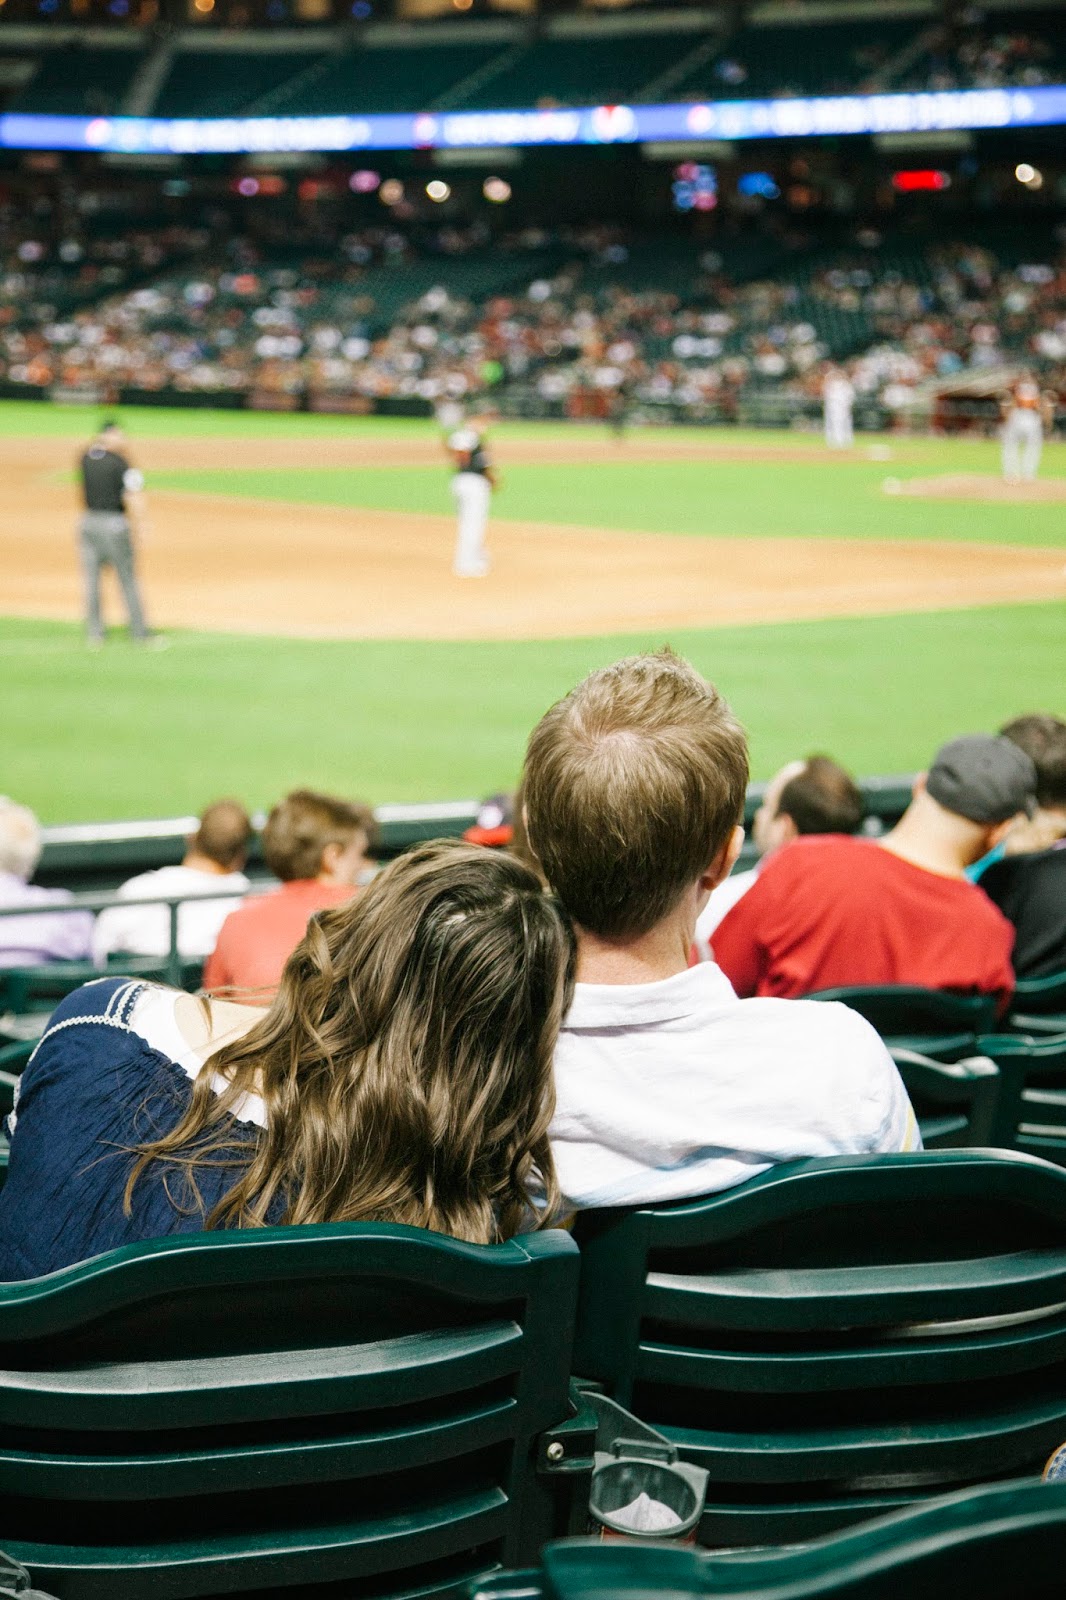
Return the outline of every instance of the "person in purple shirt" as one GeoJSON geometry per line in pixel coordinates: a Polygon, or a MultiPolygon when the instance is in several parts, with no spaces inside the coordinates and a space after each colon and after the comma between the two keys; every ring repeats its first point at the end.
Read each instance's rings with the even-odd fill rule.
{"type": "Polygon", "coordinates": [[[36,915],[5,916],[3,912],[25,907],[66,905],[73,898],[68,891],[43,888],[29,883],[40,857],[42,844],[40,825],[33,812],[6,797],[0,797],[0,967],[34,966],[62,960],[89,960],[93,918],[91,913],[79,910],[49,911],[36,915]]]}

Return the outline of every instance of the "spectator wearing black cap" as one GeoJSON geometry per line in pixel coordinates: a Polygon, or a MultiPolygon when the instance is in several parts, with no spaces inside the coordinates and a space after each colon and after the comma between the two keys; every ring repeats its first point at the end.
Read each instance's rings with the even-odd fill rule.
{"type": "Polygon", "coordinates": [[[100,606],[100,577],[103,566],[113,566],[123,591],[133,640],[140,644],[161,642],[149,633],[138,588],[134,564],[133,533],[144,531],[143,474],[131,465],[122,448],[125,442],[122,430],[114,420],[107,420],[82,456],[79,464],[85,508],[80,522],[80,548],[85,587],[87,637],[90,648],[99,648],[103,644],[104,632],[100,606]]]}
{"type": "Polygon", "coordinates": [[[1045,977],[1066,971],[1066,721],[1047,713],[1017,717],[1000,731],[1032,759],[1037,772],[1036,805],[1033,814],[1012,830],[1005,843],[1002,859],[990,865],[980,878],[982,888],[1015,926],[1014,968],[1018,977],[1045,977]]]}
{"type": "Polygon", "coordinates": [[[714,956],[740,994],[791,997],[838,986],[912,984],[965,992],[991,992],[1007,998],[1013,989],[1011,954],[1015,930],[979,887],[967,882],[965,869],[1006,836],[1018,815],[1032,808],[1037,772],[1029,756],[1004,737],[973,735],[954,740],[939,749],[930,771],[916,779],[911,804],[895,829],[880,840],[835,836],[801,838],[779,851],[764,866],[755,885],[723,920],[713,937],[714,956]]]}

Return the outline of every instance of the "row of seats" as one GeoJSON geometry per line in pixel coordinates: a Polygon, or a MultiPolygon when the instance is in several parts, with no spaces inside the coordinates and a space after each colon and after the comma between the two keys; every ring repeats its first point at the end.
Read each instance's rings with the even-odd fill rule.
{"type": "Polygon", "coordinates": [[[699,1539],[714,1546],[780,1545],[817,1536],[954,1489],[1037,1473],[1066,1435],[1066,1172],[1033,1158],[986,1151],[796,1161],[709,1199],[582,1215],[573,1238],[555,1230],[483,1247],[396,1225],[359,1223],[179,1236],[127,1247],[34,1281],[0,1286],[0,1544],[63,1600],[291,1590],[440,1597],[494,1566],[530,1566],[547,1538],[583,1529],[596,1428],[584,1383],[597,1383],[711,1475],[699,1539]]]}
{"type": "MultiPolygon", "coordinates": [[[[535,106],[541,103],[576,105],[625,103],[642,99],[693,100],[855,92],[898,86],[899,68],[909,65],[919,88],[932,68],[950,72],[954,86],[966,87],[976,75],[949,39],[930,44],[927,18],[880,19],[874,31],[866,21],[783,23],[748,27],[731,36],[721,31],[721,17],[711,16],[684,29],[549,33],[533,38],[520,29],[470,36],[461,30],[401,45],[385,38],[352,36],[343,47],[312,38],[289,50],[235,52],[204,47],[194,40],[179,42],[151,111],[160,116],[302,115],[535,106]]],[[[38,51],[36,70],[12,101],[14,109],[36,112],[113,113],[120,110],[145,54],[138,47],[71,44],[38,51]]],[[[1028,15],[1025,26],[1042,63],[1037,81],[1048,82],[1062,63],[1054,49],[1057,18],[1051,12],[1028,15]]],[[[1003,81],[1028,82],[1007,67],[1003,81]]]]}

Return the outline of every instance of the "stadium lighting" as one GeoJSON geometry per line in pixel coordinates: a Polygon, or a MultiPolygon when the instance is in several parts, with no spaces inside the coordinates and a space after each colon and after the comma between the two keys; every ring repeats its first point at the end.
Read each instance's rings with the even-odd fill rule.
{"type": "Polygon", "coordinates": [[[260,188],[259,180],[250,176],[240,178],[236,186],[238,193],[244,197],[253,197],[259,194],[260,188]]]}
{"type": "Polygon", "coordinates": [[[370,169],[359,169],[351,173],[348,181],[350,189],[355,193],[368,194],[375,192],[381,185],[382,181],[379,173],[370,169]]]}
{"type": "Polygon", "coordinates": [[[491,176],[483,183],[483,192],[485,199],[495,204],[501,204],[506,202],[511,198],[512,192],[511,186],[505,179],[495,176],[491,176]]]}
{"type": "Polygon", "coordinates": [[[400,204],[404,199],[404,185],[397,179],[388,179],[383,182],[378,190],[379,198],[383,204],[390,207],[400,204]]]}
{"type": "Polygon", "coordinates": [[[203,15],[209,14],[214,10],[215,0],[193,0],[193,5],[196,12],[203,15]]]}
{"type": "Polygon", "coordinates": [[[435,179],[426,184],[425,192],[429,199],[435,203],[442,203],[449,199],[452,193],[451,188],[447,183],[439,179],[435,179]]]}
{"type": "Polygon", "coordinates": [[[1029,163],[1019,163],[1015,169],[1015,176],[1018,181],[1030,189],[1037,190],[1043,187],[1043,174],[1029,163]]]}

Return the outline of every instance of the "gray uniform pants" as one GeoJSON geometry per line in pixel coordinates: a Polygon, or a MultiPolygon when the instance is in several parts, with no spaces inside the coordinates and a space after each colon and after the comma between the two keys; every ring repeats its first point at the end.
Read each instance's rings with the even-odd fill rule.
{"type": "Polygon", "coordinates": [[[104,637],[100,606],[100,575],[102,567],[109,565],[114,568],[123,590],[132,636],[142,640],[148,633],[137,587],[130,527],[124,514],[84,512],[80,527],[80,548],[85,587],[86,625],[89,638],[98,640],[104,637]]]}

